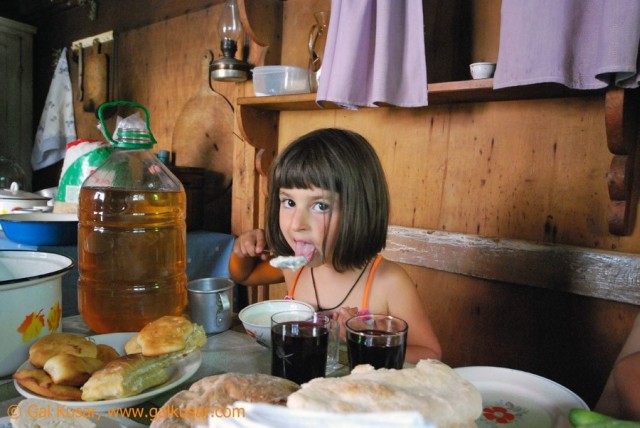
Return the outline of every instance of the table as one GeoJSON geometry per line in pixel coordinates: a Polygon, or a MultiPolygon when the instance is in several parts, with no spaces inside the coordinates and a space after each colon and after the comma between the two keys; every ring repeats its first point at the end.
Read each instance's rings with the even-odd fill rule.
{"type": "MultiPolygon", "coordinates": [[[[211,277],[229,277],[228,262],[233,246],[234,239],[233,235],[206,231],[187,232],[187,261],[186,272],[189,280],[211,277]]],[[[78,271],[77,265],[62,277],[62,296],[63,316],[78,315],[77,292],[78,271]]],[[[25,250],[50,252],[66,256],[77,262],[77,245],[61,246],[38,246],[21,244],[8,240],[1,229],[0,231],[0,250],[25,250]]],[[[238,297],[238,292],[233,294],[238,297]]]]}
{"type": "MultiPolygon", "coordinates": [[[[178,391],[186,389],[197,380],[217,374],[232,372],[271,374],[271,351],[260,345],[252,338],[246,334],[242,325],[235,314],[231,329],[219,334],[209,335],[206,344],[201,348],[202,358],[202,364],[196,372],[187,382],[161,394],[140,405],[134,406],[136,408],[148,409],[161,406],[178,391]]],[[[18,393],[14,386],[12,381],[0,381],[0,399],[0,428],[8,428],[10,420],[5,416],[10,406],[18,403],[23,399],[18,393]]],[[[62,331],[83,335],[89,335],[93,334],[86,325],[80,315],[64,317],[62,321],[62,331]]],[[[135,421],[124,418],[113,418],[126,427],[138,428],[147,426],[149,421],[141,420],[135,421]]],[[[348,366],[343,365],[328,376],[340,376],[348,374],[348,366]]],[[[340,362],[346,364],[346,347],[341,347],[340,362]]]]}
{"type": "MultiPolygon", "coordinates": [[[[219,334],[209,336],[206,345],[201,349],[202,357],[202,363],[198,370],[187,382],[152,399],[148,402],[134,407],[146,408],[159,407],[179,390],[186,389],[194,382],[204,377],[227,372],[260,373],[270,374],[270,362],[271,354],[270,350],[263,347],[245,333],[242,326],[234,316],[234,325],[231,329],[219,334]]],[[[6,415],[10,406],[19,402],[23,399],[18,393],[14,386],[12,381],[5,382],[0,385],[0,428],[8,428],[9,418],[1,418],[6,415]]],[[[93,335],[79,315],[62,318],[62,331],[84,335],[93,335]]],[[[126,427],[142,427],[148,424],[138,422],[123,418],[113,418],[126,427]]]]}

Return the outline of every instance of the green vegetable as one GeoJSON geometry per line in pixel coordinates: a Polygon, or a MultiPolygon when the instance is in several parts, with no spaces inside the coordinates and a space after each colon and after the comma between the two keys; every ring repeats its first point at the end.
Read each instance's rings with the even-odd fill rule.
{"type": "Polygon", "coordinates": [[[640,428],[640,422],[635,422],[619,420],[597,412],[576,408],[569,411],[569,421],[574,428],[640,428]]]}

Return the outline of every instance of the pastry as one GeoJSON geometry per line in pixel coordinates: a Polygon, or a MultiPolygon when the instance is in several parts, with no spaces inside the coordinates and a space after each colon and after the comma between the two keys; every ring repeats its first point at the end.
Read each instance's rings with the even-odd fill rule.
{"type": "Polygon", "coordinates": [[[32,345],[29,350],[29,361],[35,368],[43,368],[46,361],[53,356],[60,354],[70,354],[85,357],[95,358],[97,355],[97,345],[81,336],[67,333],[53,333],[41,338],[32,345]]]}
{"type": "Polygon", "coordinates": [[[105,364],[120,357],[119,353],[112,347],[108,345],[104,344],[97,344],[97,354],[96,358],[104,362],[105,364]]]}
{"type": "Polygon", "coordinates": [[[168,367],[174,360],[170,354],[157,357],[145,357],[141,354],[134,354],[121,357],[108,363],[101,369],[93,373],[82,387],[81,397],[83,401],[93,401],[126,398],[138,394],[152,387],[166,382],[170,377],[168,367]]]}
{"type": "Polygon", "coordinates": [[[125,352],[127,355],[132,354],[141,353],[142,349],[140,345],[137,340],[139,336],[135,335],[130,338],[125,344],[124,348],[125,352]]]}
{"type": "MultiPolygon", "coordinates": [[[[14,408],[9,426],[16,428],[51,428],[55,427],[74,428],[94,428],[98,426],[95,422],[84,415],[89,415],[94,416],[93,411],[78,412],[74,409],[58,404],[51,403],[42,399],[29,398],[19,402],[17,408],[14,408]]],[[[92,419],[99,421],[100,417],[92,419]]]]}
{"type": "Polygon", "coordinates": [[[23,387],[30,391],[45,397],[58,400],[69,400],[73,401],[81,399],[82,392],[79,387],[74,386],[60,385],[56,385],[48,374],[43,369],[24,369],[14,373],[13,378],[23,387]]]}
{"type": "Polygon", "coordinates": [[[137,336],[136,342],[140,345],[141,351],[144,356],[154,356],[181,351],[189,352],[189,348],[193,348],[198,349],[206,343],[206,335],[202,327],[193,323],[181,316],[164,316],[144,326],[137,336]]]}
{"type": "Polygon", "coordinates": [[[103,367],[106,363],[97,358],[85,357],[80,357],[76,355],[68,354],[58,354],[48,359],[44,365],[44,370],[51,378],[56,385],[64,385],[81,386],[88,380],[92,373],[103,367]]]}

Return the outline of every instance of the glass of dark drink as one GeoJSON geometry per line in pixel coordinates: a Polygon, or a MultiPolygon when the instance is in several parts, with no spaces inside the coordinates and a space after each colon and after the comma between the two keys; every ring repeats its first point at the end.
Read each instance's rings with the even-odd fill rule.
{"type": "Polygon", "coordinates": [[[408,329],[408,324],[403,320],[394,316],[378,314],[368,314],[353,316],[345,323],[348,354],[350,369],[360,364],[370,364],[375,368],[402,369],[406,350],[406,341],[408,329]]]}
{"type": "Polygon", "coordinates": [[[329,335],[330,318],[322,314],[310,313],[306,311],[287,311],[274,314],[271,318],[271,329],[272,351],[271,374],[280,377],[290,380],[299,384],[305,383],[315,378],[325,376],[326,370],[329,335]]]}

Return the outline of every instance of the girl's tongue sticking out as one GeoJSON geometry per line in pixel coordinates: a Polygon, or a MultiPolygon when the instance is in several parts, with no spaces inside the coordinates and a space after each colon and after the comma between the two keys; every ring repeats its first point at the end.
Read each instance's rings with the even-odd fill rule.
{"type": "Polygon", "coordinates": [[[296,241],[295,255],[304,257],[308,261],[306,262],[311,262],[315,254],[315,246],[312,244],[306,242],[296,241]]]}

